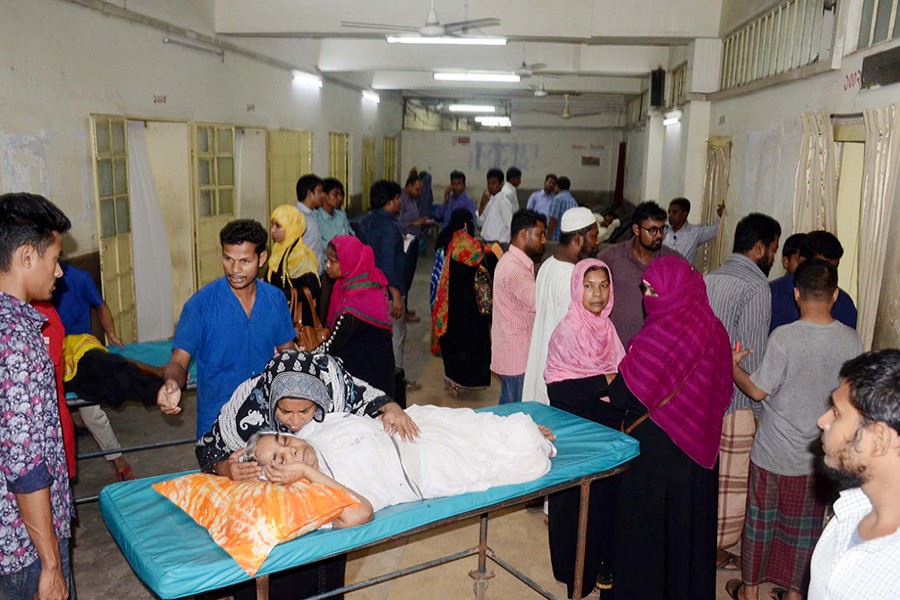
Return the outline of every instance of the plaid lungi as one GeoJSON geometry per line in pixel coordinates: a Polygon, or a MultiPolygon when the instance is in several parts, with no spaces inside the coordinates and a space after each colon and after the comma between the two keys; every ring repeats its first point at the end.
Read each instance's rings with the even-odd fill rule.
{"type": "Polygon", "coordinates": [[[810,577],[810,563],[814,548],[822,532],[826,505],[823,495],[816,493],[816,479],[812,476],[783,476],[768,471],[751,463],[746,519],[742,539],[742,579],[746,585],[755,585],[768,582],[806,595],[810,577]]]}
{"type": "Polygon", "coordinates": [[[750,454],[756,430],[756,422],[751,409],[740,409],[724,416],[720,447],[717,535],[717,548],[722,549],[732,548],[740,540],[744,522],[747,495],[748,475],[750,463],[750,454]]]}

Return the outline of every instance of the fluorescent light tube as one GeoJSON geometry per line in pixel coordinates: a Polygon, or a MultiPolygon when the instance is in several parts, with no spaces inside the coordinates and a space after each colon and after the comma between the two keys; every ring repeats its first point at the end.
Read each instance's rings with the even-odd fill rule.
{"type": "Polygon", "coordinates": [[[372,102],[376,104],[380,102],[380,97],[377,93],[363,89],[362,94],[362,98],[367,101],[372,102]]]}
{"type": "Polygon", "coordinates": [[[320,88],[324,87],[321,77],[313,74],[298,70],[293,70],[293,81],[298,84],[320,88]]]}
{"type": "Polygon", "coordinates": [[[511,127],[511,121],[509,117],[505,116],[478,116],[473,120],[482,125],[488,127],[511,127]]]}
{"type": "Polygon", "coordinates": [[[482,105],[460,104],[452,104],[448,108],[450,112],[466,112],[489,113],[496,112],[496,107],[491,105],[482,105]]]}
{"type": "Polygon", "coordinates": [[[507,38],[501,37],[482,37],[478,36],[466,37],[440,36],[419,36],[415,35],[403,36],[396,36],[390,35],[385,37],[388,43],[412,44],[447,45],[480,45],[499,46],[507,44],[507,38]]]}
{"type": "Polygon", "coordinates": [[[475,72],[455,73],[437,72],[432,75],[435,80],[442,81],[482,82],[511,83],[516,83],[520,81],[520,76],[510,73],[495,73],[475,72]]]}
{"type": "Polygon", "coordinates": [[[666,127],[677,124],[680,122],[683,113],[679,110],[674,110],[664,114],[663,125],[666,127]]]}

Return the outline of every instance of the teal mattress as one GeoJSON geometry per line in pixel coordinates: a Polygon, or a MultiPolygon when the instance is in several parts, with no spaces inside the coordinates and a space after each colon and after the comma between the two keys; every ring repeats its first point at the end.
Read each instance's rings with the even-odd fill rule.
{"type": "MultiPolygon", "coordinates": [[[[529,413],[537,423],[550,427],[556,435],[557,456],[553,458],[551,470],[545,476],[529,483],[496,487],[486,491],[396,505],[377,512],[372,521],[362,526],[348,529],[316,531],[276,547],[256,575],[273,573],[366,546],[421,527],[440,523],[450,518],[538,492],[547,488],[613,469],[635,458],[639,453],[638,441],[622,433],[539,403],[527,402],[481,409],[504,415],[519,412],[529,413]]],[[[180,473],[108,485],[100,494],[101,514],[110,532],[137,575],[162,599],[175,599],[217,589],[247,580],[248,576],[227,553],[214,543],[208,532],[172,503],[152,489],[152,483],[177,477],[180,473]]]]}

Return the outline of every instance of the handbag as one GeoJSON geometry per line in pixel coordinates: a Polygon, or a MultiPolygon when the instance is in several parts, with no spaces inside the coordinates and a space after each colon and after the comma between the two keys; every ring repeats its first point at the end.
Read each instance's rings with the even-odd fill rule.
{"type": "Polygon", "coordinates": [[[475,274],[474,283],[475,295],[479,313],[482,315],[488,316],[492,314],[492,281],[490,273],[480,264],[475,274]]]}
{"type": "Polygon", "coordinates": [[[624,418],[619,429],[626,434],[630,434],[633,430],[651,416],[652,413],[661,408],[673,398],[682,388],[686,382],[686,379],[655,407],[636,419],[636,420],[626,427],[624,418]]]}
{"type": "Polygon", "coordinates": [[[302,320],[303,308],[297,289],[291,287],[290,311],[297,335],[295,341],[301,349],[311,352],[330,337],[330,330],[322,324],[317,314],[316,303],[308,287],[303,287],[303,292],[310,307],[313,321],[312,325],[305,325],[302,320]]]}

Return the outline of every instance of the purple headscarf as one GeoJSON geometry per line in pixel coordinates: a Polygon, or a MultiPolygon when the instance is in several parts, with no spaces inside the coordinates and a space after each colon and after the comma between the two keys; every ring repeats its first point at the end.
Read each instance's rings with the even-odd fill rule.
{"type": "Polygon", "coordinates": [[[672,441],[697,463],[708,469],[714,467],[720,443],[723,416],[729,405],[733,389],[731,349],[727,332],[710,307],[702,275],[681,257],[667,256],[652,260],[644,274],[644,280],[650,284],[659,296],[644,296],[646,318],[643,329],[632,339],[627,353],[620,365],[620,371],[629,389],[651,413],[650,418],[668,434],[672,441]],[[653,410],[676,389],[675,395],[661,408],[653,410]]]}

